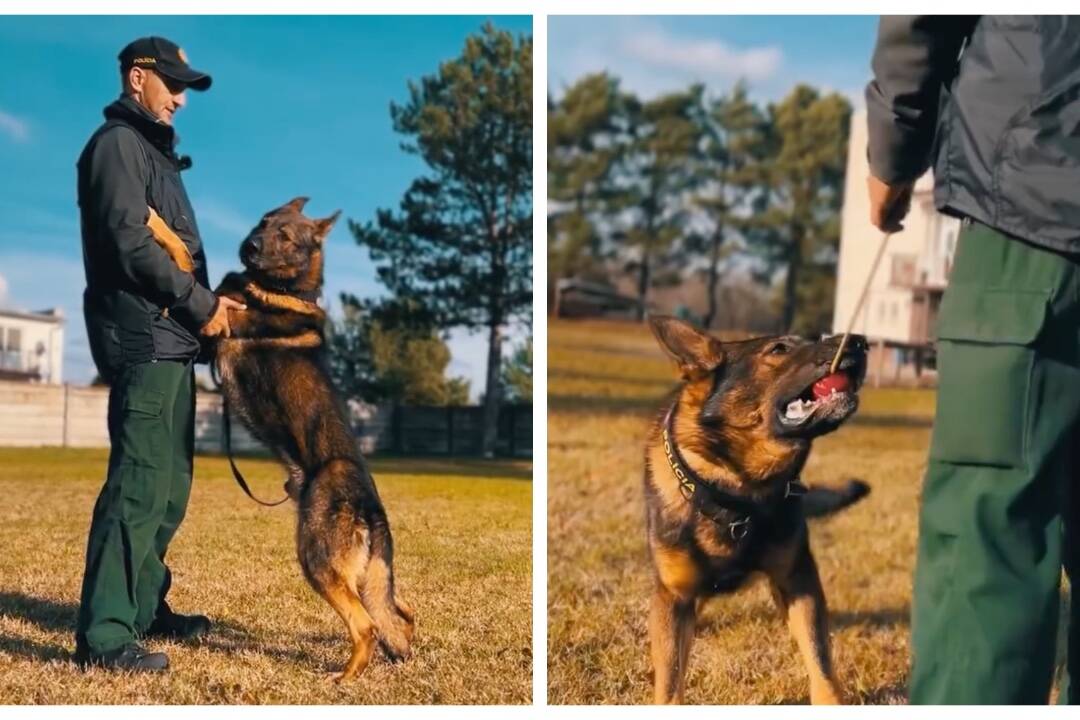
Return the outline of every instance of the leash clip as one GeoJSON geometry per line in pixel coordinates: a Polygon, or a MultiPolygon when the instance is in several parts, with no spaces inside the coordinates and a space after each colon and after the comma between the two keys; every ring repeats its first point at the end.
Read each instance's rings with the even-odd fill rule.
{"type": "Polygon", "coordinates": [[[749,531],[751,519],[748,515],[742,518],[742,519],[734,521],[729,524],[729,531],[732,537],[736,541],[740,541],[745,538],[749,531]]]}

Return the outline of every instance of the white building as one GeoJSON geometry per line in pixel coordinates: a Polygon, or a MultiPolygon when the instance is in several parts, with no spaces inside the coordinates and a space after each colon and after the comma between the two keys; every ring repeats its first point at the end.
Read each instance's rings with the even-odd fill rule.
{"type": "Polygon", "coordinates": [[[57,308],[37,312],[28,312],[0,309],[0,380],[8,380],[57,384],[62,383],[62,370],[64,318],[62,312],[57,308]]]}
{"type": "MultiPolygon", "coordinates": [[[[948,280],[960,222],[935,211],[932,195],[933,181],[929,171],[916,184],[910,212],[904,221],[904,230],[891,236],[880,264],[872,280],[861,312],[852,331],[865,335],[872,345],[868,374],[875,379],[910,380],[921,378],[925,369],[934,367],[933,345],[938,308],[948,280]]],[[[869,204],[866,181],[869,174],[867,155],[867,120],[865,111],[853,113],[848,152],[833,324],[835,333],[845,332],[883,236],[869,221],[869,204]]]]}

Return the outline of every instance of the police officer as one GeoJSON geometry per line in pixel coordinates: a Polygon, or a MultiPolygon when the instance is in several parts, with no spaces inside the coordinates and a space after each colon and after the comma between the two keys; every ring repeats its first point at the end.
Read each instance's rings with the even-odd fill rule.
{"type": "MultiPolygon", "coordinates": [[[[1068,633],[1068,674],[1075,679],[1080,668],[1080,476],[1080,209],[1080,18],[1051,16],[915,17],[883,17],[873,58],[874,79],[868,87],[871,221],[882,230],[896,230],[908,208],[914,180],[933,165],[937,209],[964,219],[953,266],[937,323],[939,384],[936,414],[922,499],[912,618],[913,652],[910,697],[912,703],[1047,703],[1052,681],[1062,566],[1070,576],[1073,590],[1068,633]]],[[[1080,693],[1066,684],[1060,700],[1076,703],[1080,693]]]]}
{"type": "Polygon", "coordinates": [[[186,89],[204,91],[211,86],[211,76],[191,68],[182,49],[162,37],[146,37],[128,44],[119,55],[123,93],[104,110],[105,122],[91,137],[78,161],[78,199],[87,287],[84,296],[84,311],[92,355],[99,372],[111,386],[108,415],[111,450],[106,481],[93,510],[76,636],[76,662],[122,670],[154,671],[168,668],[166,654],[149,652],[138,642],[141,637],[198,638],[211,628],[207,617],[175,614],[166,601],[171,579],[165,560],[167,548],[185,514],[191,487],[195,404],[193,365],[208,339],[229,334],[229,309],[243,307],[209,290],[205,258],[194,215],[179,174],[191,161],[177,155],[173,116],[186,103],[186,89]]]}

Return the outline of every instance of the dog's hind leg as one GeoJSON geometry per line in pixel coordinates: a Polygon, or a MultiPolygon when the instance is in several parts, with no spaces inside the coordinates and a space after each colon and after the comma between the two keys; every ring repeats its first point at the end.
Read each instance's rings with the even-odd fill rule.
{"type": "Polygon", "coordinates": [[[696,625],[696,601],[692,598],[678,598],[658,581],[651,600],[649,619],[650,644],[654,678],[654,703],[659,704],[679,704],[683,700],[687,668],[696,625]]]}
{"type": "Polygon", "coordinates": [[[373,655],[376,643],[374,622],[363,605],[357,591],[358,571],[365,561],[356,547],[350,547],[344,552],[338,552],[333,530],[325,527],[309,528],[302,515],[298,529],[298,547],[300,563],[306,577],[314,589],[325,599],[344,621],[352,644],[351,655],[343,671],[335,676],[334,680],[343,681],[357,676],[365,670],[373,655]]]}
{"type": "Polygon", "coordinates": [[[341,617],[346,624],[352,644],[351,655],[344,669],[334,679],[338,681],[344,681],[360,675],[368,665],[375,649],[374,626],[370,617],[364,608],[356,591],[340,577],[325,588],[323,596],[341,617]]]}
{"type": "Polygon", "coordinates": [[[389,527],[384,514],[375,513],[368,531],[370,535],[370,558],[363,574],[359,589],[363,603],[375,623],[376,634],[387,657],[395,661],[404,660],[410,653],[415,627],[415,614],[411,606],[398,596],[395,586],[393,567],[393,545],[389,527]]]}
{"type": "Polygon", "coordinates": [[[786,617],[790,632],[797,644],[808,672],[810,683],[810,699],[812,704],[840,704],[842,700],[831,664],[827,620],[827,607],[817,568],[805,538],[796,550],[789,571],[779,576],[770,574],[774,600],[786,617]]]}

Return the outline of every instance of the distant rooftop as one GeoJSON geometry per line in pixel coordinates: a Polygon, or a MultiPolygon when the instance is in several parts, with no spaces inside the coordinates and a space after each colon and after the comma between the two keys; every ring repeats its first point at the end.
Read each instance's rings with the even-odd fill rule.
{"type": "Polygon", "coordinates": [[[0,308],[0,318],[6,317],[18,319],[31,320],[61,324],[64,322],[64,316],[61,308],[51,308],[39,311],[26,311],[0,308]]]}

